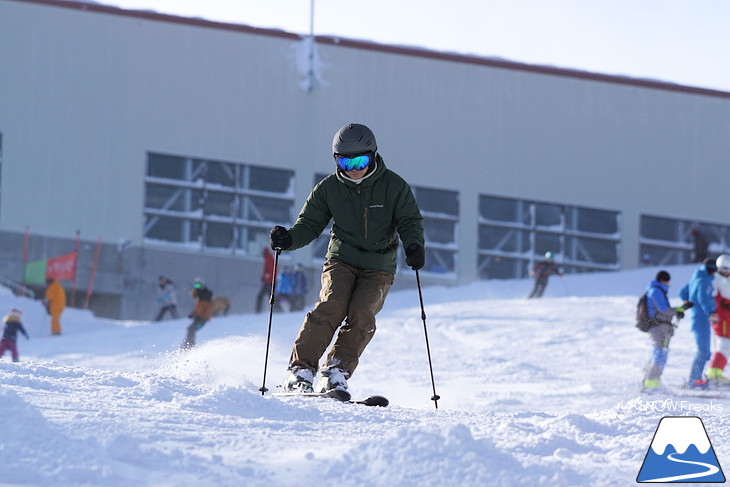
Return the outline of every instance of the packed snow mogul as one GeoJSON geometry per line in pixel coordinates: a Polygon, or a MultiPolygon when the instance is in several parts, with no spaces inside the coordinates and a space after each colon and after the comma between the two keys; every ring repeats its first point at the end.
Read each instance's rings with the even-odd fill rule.
{"type": "Polygon", "coordinates": [[[19,353],[17,347],[17,336],[18,332],[22,333],[29,340],[29,336],[22,324],[21,320],[22,312],[17,308],[12,308],[3,320],[4,324],[4,329],[2,337],[0,341],[0,359],[5,354],[6,350],[10,350],[13,363],[19,361],[19,353]]]}
{"type": "Polygon", "coordinates": [[[697,352],[692,364],[688,384],[690,388],[697,388],[704,389],[708,387],[708,382],[703,376],[704,367],[711,356],[710,346],[711,338],[710,320],[714,318],[716,307],[714,296],[714,275],[718,269],[714,259],[707,258],[699,268],[694,271],[689,283],[681,289],[679,294],[682,300],[691,301],[694,305],[691,309],[691,327],[694,334],[697,347],[697,352]]]}
{"type": "Polygon", "coordinates": [[[541,297],[543,294],[548,282],[550,275],[555,274],[563,278],[563,274],[557,264],[555,263],[553,253],[549,251],[546,251],[544,260],[535,264],[529,274],[534,277],[535,281],[533,289],[528,298],[541,297]]]}
{"type": "Polygon", "coordinates": [[[319,300],[305,318],[291,353],[288,375],[284,385],[286,390],[323,392],[347,389],[347,380],[354,373],[361,355],[375,333],[376,315],[381,309],[394,279],[399,235],[405,249],[406,263],[415,271],[425,264],[424,238],[421,214],[409,185],[398,175],[385,167],[372,131],[364,125],[353,123],[344,126],[334,136],[332,147],[336,171],[322,180],[310,193],[294,225],[288,230],[278,225],[270,231],[271,249],[294,250],[305,246],[318,237],[332,219],[333,225],[321,277],[321,288],[319,300]],[[337,331],[337,336],[320,370],[321,376],[315,389],[313,385],[321,357],[337,331]]]}
{"type": "Polygon", "coordinates": [[[203,282],[200,278],[196,278],[193,283],[192,288],[191,295],[195,304],[194,310],[189,314],[189,318],[193,319],[192,323],[188,326],[186,338],[180,348],[185,349],[195,346],[196,340],[196,333],[212,318],[212,292],[203,282]]]}
{"type": "Polygon", "coordinates": [[[660,270],[654,280],[648,284],[646,293],[647,297],[646,301],[648,316],[653,324],[648,330],[652,343],[652,357],[646,369],[643,384],[646,391],[660,390],[661,386],[660,379],[668,358],[669,344],[674,331],[672,320],[676,315],[680,319],[684,316],[682,308],[675,309],[671,307],[667,295],[670,284],[670,274],[664,270],[660,270]]]}
{"type": "Polygon", "coordinates": [[[719,385],[724,386],[730,386],[730,379],[724,376],[723,373],[730,356],[730,279],[730,255],[724,254],[718,257],[716,261],[717,273],[715,276],[715,293],[716,319],[713,325],[713,329],[716,335],[717,345],[716,349],[712,356],[707,373],[708,378],[719,385]]]}

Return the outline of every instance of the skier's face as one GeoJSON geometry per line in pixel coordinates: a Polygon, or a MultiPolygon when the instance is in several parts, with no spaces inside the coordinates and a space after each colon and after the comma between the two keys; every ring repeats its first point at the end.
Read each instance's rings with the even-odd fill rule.
{"type": "Polygon", "coordinates": [[[367,171],[367,166],[366,168],[358,170],[354,170],[346,171],[345,174],[351,179],[356,179],[354,180],[360,179],[366,175],[367,171]]]}

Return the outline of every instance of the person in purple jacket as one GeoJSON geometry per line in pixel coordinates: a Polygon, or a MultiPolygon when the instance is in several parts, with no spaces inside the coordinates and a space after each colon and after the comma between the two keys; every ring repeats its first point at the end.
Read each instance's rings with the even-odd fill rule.
{"type": "Polygon", "coordinates": [[[4,329],[2,337],[0,341],[0,359],[4,355],[6,350],[10,350],[13,362],[19,362],[19,355],[17,347],[17,335],[19,331],[29,340],[29,336],[22,324],[21,321],[22,312],[16,308],[12,308],[8,314],[4,318],[4,329]]]}

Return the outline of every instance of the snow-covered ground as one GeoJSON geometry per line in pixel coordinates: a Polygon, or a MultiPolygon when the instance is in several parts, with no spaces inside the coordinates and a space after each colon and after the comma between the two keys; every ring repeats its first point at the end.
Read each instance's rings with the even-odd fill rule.
{"type": "MultiPolygon", "coordinates": [[[[376,486],[624,486],[634,483],[660,418],[669,415],[700,415],[722,466],[730,463],[730,400],[639,395],[638,387],[649,352],[648,338],[633,327],[636,300],[658,268],[631,271],[552,278],[544,299],[526,300],[531,281],[490,281],[457,288],[423,288],[436,389],[442,400],[434,405],[417,290],[392,292],[378,320],[378,330],[349,385],[356,399],[379,393],[392,400],[388,408],[366,407],[316,399],[261,396],[268,314],[216,317],[198,333],[199,347],[184,353],[175,351],[185,333],[188,319],[152,323],[111,321],[69,309],[63,317],[64,335],[48,337],[49,323],[39,303],[0,293],[0,310],[20,306],[32,339],[19,338],[21,363],[0,359],[0,486],[298,486],[321,485],[376,486]]],[[[290,348],[305,313],[275,313],[266,385],[272,390],[283,379],[290,348]]],[[[695,346],[686,317],[673,339],[664,383],[676,387],[687,377],[695,346]]],[[[669,267],[673,277],[670,295],[678,305],[677,290],[688,280],[694,266],[669,267]]],[[[410,272],[397,279],[413,279],[410,272]]]]}

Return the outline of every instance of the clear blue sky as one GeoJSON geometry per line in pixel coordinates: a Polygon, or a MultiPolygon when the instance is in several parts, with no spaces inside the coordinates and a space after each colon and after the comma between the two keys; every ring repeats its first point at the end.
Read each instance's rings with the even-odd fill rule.
{"type": "MultiPolygon", "coordinates": [[[[484,56],[493,56],[521,62],[579,69],[603,73],[653,79],[694,86],[730,91],[730,0],[370,0],[366,2],[347,0],[315,0],[315,33],[484,56]]],[[[99,0],[99,3],[131,9],[143,9],[183,16],[272,28],[304,34],[309,32],[311,0],[99,0]]]]}

